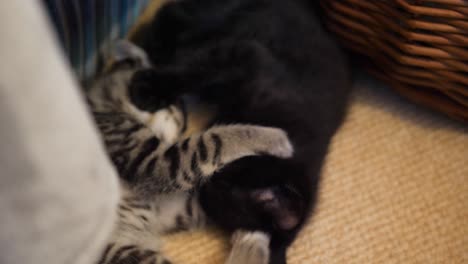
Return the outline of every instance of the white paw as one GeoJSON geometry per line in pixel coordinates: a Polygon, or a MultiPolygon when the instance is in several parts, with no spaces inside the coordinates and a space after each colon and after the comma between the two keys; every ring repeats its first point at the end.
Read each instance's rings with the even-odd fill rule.
{"type": "Polygon", "coordinates": [[[270,239],[269,235],[263,232],[259,231],[253,231],[237,230],[232,234],[231,239],[231,243],[234,244],[239,244],[237,243],[246,244],[264,244],[268,246],[270,239]]]}
{"type": "Polygon", "coordinates": [[[182,125],[183,125],[183,120],[179,120],[177,109],[174,107],[169,110],[169,108],[163,109],[156,112],[152,114],[151,118],[146,122],[146,124],[158,138],[159,140],[168,144],[172,144],[176,142],[180,138],[182,125]]]}
{"type": "Polygon", "coordinates": [[[270,140],[269,140],[267,148],[265,152],[270,154],[271,155],[276,156],[282,158],[291,158],[294,152],[294,149],[288,137],[286,132],[284,130],[277,128],[263,128],[267,130],[268,130],[268,135],[270,140]]]}
{"type": "Polygon", "coordinates": [[[238,230],[232,235],[231,240],[233,245],[233,249],[231,253],[231,260],[236,259],[240,263],[239,261],[246,264],[259,264],[268,263],[269,255],[269,249],[270,237],[265,233],[258,231],[248,231],[238,230]]]}

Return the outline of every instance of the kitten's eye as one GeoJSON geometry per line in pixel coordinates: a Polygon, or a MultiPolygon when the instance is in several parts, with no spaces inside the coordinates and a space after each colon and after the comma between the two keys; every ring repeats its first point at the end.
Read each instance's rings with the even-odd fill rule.
{"type": "Polygon", "coordinates": [[[125,59],[115,62],[116,67],[123,68],[134,68],[140,65],[137,59],[131,58],[125,58],[125,59]]]}
{"type": "Polygon", "coordinates": [[[127,58],[125,59],[113,62],[108,69],[109,72],[114,72],[122,70],[129,70],[134,69],[140,66],[140,64],[138,60],[133,58],[127,58]]]}

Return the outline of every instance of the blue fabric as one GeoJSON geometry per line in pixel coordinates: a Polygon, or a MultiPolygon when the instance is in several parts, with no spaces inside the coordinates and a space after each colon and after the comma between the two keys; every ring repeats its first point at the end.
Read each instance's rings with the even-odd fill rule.
{"type": "Polygon", "coordinates": [[[87,80],[95,74],[99,64],[98,56],[100,49],[107,49],[112,41],[119,38],[125,37],[131,27],[147,5],[150,0],[43,0],[66,54],[70,61],[78,78],[83,81],[87,80]]]}

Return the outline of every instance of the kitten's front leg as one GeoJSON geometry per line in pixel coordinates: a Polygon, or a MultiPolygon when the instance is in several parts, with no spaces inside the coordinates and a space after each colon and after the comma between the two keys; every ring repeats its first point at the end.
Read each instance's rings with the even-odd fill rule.
{"type": "Polygon", "coordinates": [[[139,156],[133,159],[140,161],[134,166],[129,166],[130,175],[137,175],[130,184],[143,197],[152,197],[158,193],[171,193],[181,191],[189,191],[211,177],[215,171],[219,170],[227,164],[243,157],[259,155],[270,155],[282,158],[290,158],[293,153],[293,148],[286,133],[282,130],[277,128],[249,125],[225,125],[213,127],[202,133],[190,137],[175,144],[159,148],[150,144],[154,138],[143,139],[140,147],[139,156]],[[149,150],[156,149],[152,154],[149,150]]]}
{"type": "Polygon", "coordinates": [[[266,234],[262,232],[258,231],[247,231],[237,230],[232,236],[232,248],[227,260],[224,264],[268,264],[270,254],[269,247],[270,237],[266,234]]]}

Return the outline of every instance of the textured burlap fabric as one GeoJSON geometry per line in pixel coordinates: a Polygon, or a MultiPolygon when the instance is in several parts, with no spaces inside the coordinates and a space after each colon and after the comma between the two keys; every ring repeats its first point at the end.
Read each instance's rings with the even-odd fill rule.
{"type": "MultiPolygon", "coordinates": [[[[460,125],[437,114],[417,107],[401,99],[377,82],[363,77],[355,84],[356,88],[346,121],[334,140],[323,173],[317,209],[288,254],[289,264],[307,263],[468,263],[468,130],[460,125]]],[[[214,232],[194,232],[180,234],[169,237],[165,250],[175,263],[199,264],[204,263],[222,263],[229,248],[228,241],[222,234],[214,232]]]]}

